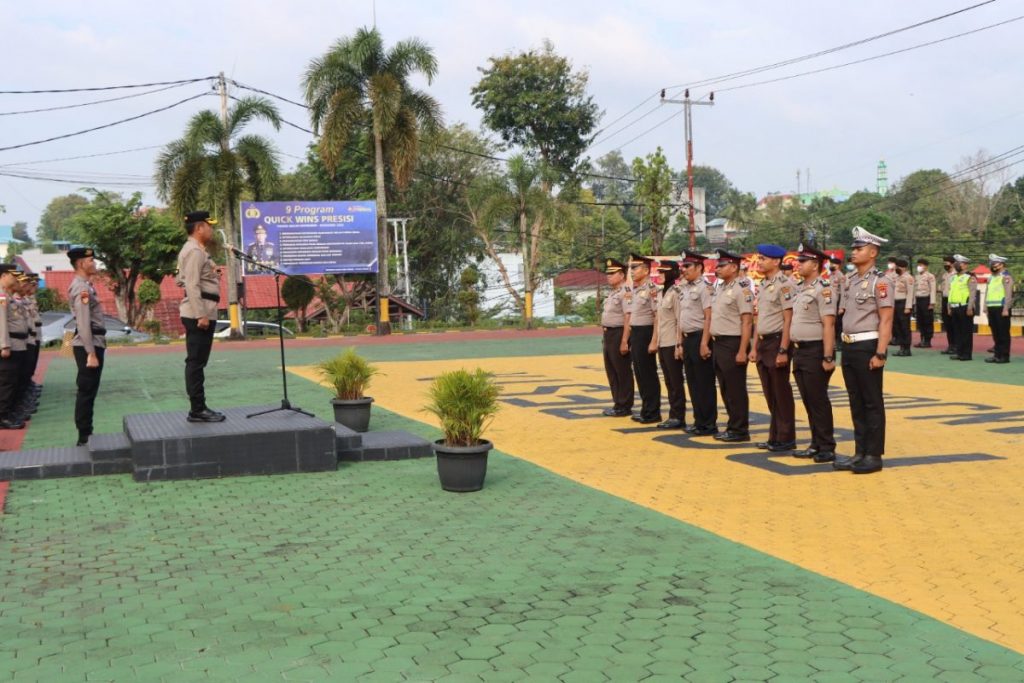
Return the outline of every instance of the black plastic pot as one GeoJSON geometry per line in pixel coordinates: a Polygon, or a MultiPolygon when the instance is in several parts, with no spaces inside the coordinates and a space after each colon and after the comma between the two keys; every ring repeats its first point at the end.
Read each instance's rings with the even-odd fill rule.
{"type": "Polygon", "coordinates": [[[445,444],[443,440],[434,441],[433,448],[436,456],[438,473],[441,485],[444,490],[454,492],[473,492],[482,489],[486,475],[488,454],[494,445],[488,440],[473,446],[450,446],[445,444]]]}
{"type": "Polygon", "coordinates": [[[336,399],[330,400],[334,410],[335,421],[357,432],[367,432],[371,414],[371,405],[374,399],[367,397],[352,400],[336,399]]]}

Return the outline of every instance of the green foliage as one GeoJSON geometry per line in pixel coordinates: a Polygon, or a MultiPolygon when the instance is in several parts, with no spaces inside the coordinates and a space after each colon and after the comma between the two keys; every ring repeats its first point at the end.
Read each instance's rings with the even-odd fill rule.
{"type": "Polygon", "coordinates": [[[479,286],[480,274],[475,266],[470,266],[464,269],[460,277],[458,300],[460,308],[460,320],[471,326],[475,326],[480,316],[480,298],[479,286]]]}
{"type": "Polygon", "coordinates": [[[39,290],[36,294],[36,300],[40,312],[53,311],[66,311],[68,307],[67,303],[62,296],[57,290],[50,288],[45,288],[39,290]]]}
{"type": "Polygon", "coordinates": [[[650,231],[652,253],[661,255],[668,217],[668,203],[671,197],[672,187],[672,173],[660,145],[654,153],[647,155],[646,160],[636,157],[632,163],[633,177],[637,179],[635,190],[637,200],[642,204],[644,211],[643,215],[645,228],[650,231]]]}
{"type": "Polygon", "coordinates": [[[71,218],[89,204],[89,199],[78,194],[70,194],[56,197],[50,201],[42,214],[37,232],[37,236],[40,241],[54,241],[68,239],[66,228],[71,218]]]}
{"type": "Polygon", "coordinates": [[[574,71],[569,60],[556,54],[552,42],[546,41],[540,50],[531,50],[515,55],[489,58],[489,67],[481,70],[482,78],[471,91],[474,105],[482,111],[484,125],[499,134],[504,142],[523,147],[531,157],[538,158],[554,172],[557,181],[564,183],[575,180],[586,150],[593,138],[593,133],[600,116],[599,108],[587,92],[588,75],[586,71],[574,71]]]}
{"type": "Polygon", "coordinates": [[[138,302],[143,308],[147,309],[153,306],[161,300],[161,293],[160,286],[156,281],[149,279],[144,279],[139,284],[137,294],[136,294],[138,302]]]}
{"type": "MultiPolygon", "coordinates": [[[[695,165],[693,168],[694,186],[704,188],[705,192],[705,207],[707,219],[711,220],[721,216],[730,204],[733,194],[736,190],[732,183],[721,171],[710,166],[695,165]]],[[[688,182],[686,173],[684,168],[678,176],[684,187],[688,182]]]]}
{"type": "Polygon", "coordinates": [[[331,384],[335,392],[336,398],[343,400],[355,400],[363,398],[373,376],[377,375],[380,371],[357,353],[355,349],[351,347],[344,352],[330,359],[323,361],[317,366],[320,376],[331,384]]]}
{"type": "Polygon", "coordinates": [[[308,201],[347,200],[371,200],[375,198],[375,179],[372,148],[362,144],[353,143],[347,153],[341,156],[332,173],[327,169],[320,154],[318,143],[311,143],[307,148],[306,160],[302,162],[291,172],[282,174],[276,187],[268,196],[269,201],[303,200],[308,201]]]}
{"type": "Polygon", "coordinates": [[[574,301],[570,294],[561,288],[555,288],[554,292],[555,296],[555,315],[567,315],[573,313],[573,309],[574,301]]]}
{"type": "Polygon", "coordinates": [[[17,256],[21,253],[22,249],[20,243],[13,241],[8,242],[6,251],[5,260],[8,263],[15,263],[17,256]]]}
{"type": "Polygon", "coordinates": [[[12,229],[12,237],[25,243],[25,246],[29,247],[33,247],[33,241],[28,231],[28,224],[23,221],[18,221],[13,224],[12,229]]]}
{"type": "Polygon", "coordinates": [[[316,295],[315,285],[307,275],[287,276],[281,287],[281,296],[286,306],[296,314],[299,331],[305,331],[305,311],[316,295]]]}
{"type": "Polygon", "coordinates": [[[501,392],[493,374],[478,368],[472,372],[462,369],[443,373],[436,377],[428,391],[429,401],[424,410],[436,416],[440,421],[445,444],[449,446],[472,446],[481,443],[483,433],[499,409],[498,398],[501,392]]]}
{"type": "Polygon", "coordinates": [[[54,254],[58,251],[56,247],[52,241],[46,240],[40,243],[40,248],[43,254],[54,254]]]}

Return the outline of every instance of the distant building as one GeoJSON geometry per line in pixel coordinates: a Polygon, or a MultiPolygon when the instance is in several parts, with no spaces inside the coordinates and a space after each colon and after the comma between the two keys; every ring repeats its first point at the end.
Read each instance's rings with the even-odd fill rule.
{"type": "Polygon", "coordinates": [[[563,290],[570,296],[574,303],[581,303],[597,296],[599,287],[606,292],[610,289],[607,284],[607,275],[597,270],[583,269],[572,269],[559,274],[554,281],[555,288],[563,290]]]}
{"type": "Polygon", "coordinates": [[[725,218],[717,218],[708,222],[706,226],[706,237],[707,241],[710,245],[717,246],[725,245],[738,238],[745,236],[748,233],[746,228],[725,218]]]}
{"type": "MultiPolygon", "coordinates": [[[[514,317],[520,315],[514,298],[506,287],[497,263],[490,258],[486,258],[476,266],[485,284],[481,297],[480,306],[482,311],[497,311],[497,317],[514,317]]],[[[554,283],[552,279],[544,279],[537,285],[533,297],[533,318],[551,317],[555,315],[554,283]]],[[[525,276],[522,256],[517,253],[502,253],[497,255],[507,272],[512,286],[521,296],[524,291],[525,276]]]]}
{"type": "Polygon", "coordinates": [[[13,233],[13,226],[9,225],[0,225],[0,259],[5,260],[7,259],[9,246],[12,242],[20,246],[26,244],[24,241],[14,238],[13,233]]]}

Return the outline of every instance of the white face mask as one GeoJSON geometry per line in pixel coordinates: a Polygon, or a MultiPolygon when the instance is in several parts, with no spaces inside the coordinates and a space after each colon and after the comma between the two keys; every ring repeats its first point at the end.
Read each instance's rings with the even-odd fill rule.
{"type": "Polygon", "coordinates": [[[924,273],[926,269],[924,265],[918,265],[917,268],[917,272],[920,273],[924,273]]]}
{"type": "Polygon", "coordinates": [[[895,270],[896,266],[896,264],[894,263],[888,263],[887,268],[889,270],[895,270]]]}
{"type": "Polygon", "coordinates": [[[855,268],[854,264],[851,263],[846,265],[846,270],[850,272],[852,272],[855,268]]]}

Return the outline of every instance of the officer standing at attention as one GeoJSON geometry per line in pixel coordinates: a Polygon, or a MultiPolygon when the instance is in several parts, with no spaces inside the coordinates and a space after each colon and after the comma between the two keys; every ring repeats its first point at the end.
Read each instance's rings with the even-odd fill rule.
{"type": "Polygon", "coordinates": [[[32,295],[33,291],[32,276],[26,273],[20,273],[17,277],[18,298],[25,321],[25,329],[28,334],[23,362],[19,366],[19,378],[16,399],[16,413],[26,422],[30,420],[32,414],[36,412],[38,404],[33,389],[32,377],[34,370],[34,360],[38,355],[38,333],[35,325],[38,315],[32,295]]]}
{"type": "Polygon", "coordinates": [[[893,335],[893,340],[899,347],[893,356],[911,356],[911,341],[910,318],[913,302],[911,298],[914,287],[914,277],[908,273],[909,264],[908,260],[898,257],[895,261],[896,266],[893,335]]]}
{"type": "Polygon", "coordinates": [[[211,351],[219,298],[219,278],[212,259],[205,248],[213,241],[215,220],[211,219],[208,211],[197,211],[185,215],[185,224],[189,237],[178,256],[176,283],[186,291],[180,306],[181,319],[186,331],[185,383],[190,402],[189,422],[219,422],[225,420],[225,415],[210,409],[205,402],[204,371],[211,351]]]}
{"type": "Polygon", "coordinates": [[[875,265],[881,246],[886,240],[856,225],[853,229],[852,261],[857,270],[848,277],[843,298],[845,303],[842,362],[842,371],[848,394],[855,438],[855,455],[849,458],[837,458],[833,463],[834,469],[863,474],[881,471],[884,451],[886,419],[883,392],[883,377],[887,347],[891,337],[893,309],[893,281],[876,269],[875,265]]]}
{"type": "Polygon", "coordinates": [[[660,429],[686,429],[686,398],[683,366],[680,353],[677,357],[679,293],[676,283],[680,275],[679,264],[674,261],[660,261],[658,268],[662,275],[663,281],[655,327],[655,342],[669,402],[669,415],[667,420],[656,425],[660,429]]]}
{"type": "Polygon", "coordinates": [[[749,357],[748,352],[752,329],[753,298],[748,281],[738,278],[742,257],[719,249],[717,256],[716,273],[719,279],[713,297],[710,330],[711,352],[722,398],[728,414],[727,431],[714,435],[717,440],[725,442],[749,442],[749,398],[746,385],[746,373],[749,357]]]}
{"type": "Polygon", "coordinates": [[[950,356],[950,360],[972,361],[975,306],[977,291],[977,281],[975,275],[968,270],[969,259],[959,254],[954,254],[956,273],[951,279],[950,283],[949,304],[950,314],[955,332],[955,342],[954,351],[950,356]]]}
{"type": "Polygon", "coordinates": [[[798,249],[799,268],[804,276],[804,281],[795,300],[790,331],[795,379],[807,414],[811,432],[811,445],[806,449],[797,453],[795,457],[812,458],[816,464],[835,461],[835,447],[833,413],[828,391],[830,379],[835,369],[835,332],[834,327],[836,304],[835,284],[820,277],[822,265],[828,260],[827,255],[815,249],[801,245],[798,249]]]}
{"type": "Polygon", "coordinates": [[[758,290],[755,334],[748,360],[756,366],[771,418],[768,440],[757,444],[758,448],[774,452],[790,451],[796,447],[794,399],[790,382],[790,341],[789,330],[795,295],[795,283],[779,269],[782,259],[786,254],[785,248],[772,244],[758,244],[757,249],[761,258],[759,267],[764,277],[758,290]]]}
{"type": "MultiPolygon", "coordinates": [[[[830,267],[828,278],[837,312],[841,309],[842,301],[842,290],[845,283],[846,277],[843,271],[843,260],[834,256],[829,258],[830,267]]],[[[836,340],[842,332],[841,320],[840,317],[836,314],[835,327],[836,340]]]]}
{"type": "Polygon", "coordinates": [[[650,270],[653,259],[631,254],[630,270],[633,281],[633,290],[630,313],[627,323],[629,344],[633,368],[641,399],[641,411],[639,415],[634,415],[632,419],[643,424],[660,423],[662,419],[660,409],[661,397],[656,358],[657,347],[654,343],[654,325],[658,302],[658,289],[650,280],[650,270]]]}
{"type": "Polygon", "coordinates": [[[955,329],[952,319],[949,303],[949,295],[951,282],[956,273],[955,268],[955,261],[952,255],[943,256],[943,266],[944,270],[940,284],[942,298],[940,316],[947,340],[947,348],[939,353],[950,356],[956,352],[955,329]]]}
{"type": "Polygon", "coordinates": [[[37,297],[39,278],[38,274],[30,274],[28,282],[28,292],[26,298],[29,302],[31,316],[33,321],[30,333],[32,340],[30,347],[30,368],[27,372],[29,391],[32,396],[37,399],[40,392],[40,386],[33,381],[38,365],[41,342],[42,317],[39,308],[37,297]]]}
{"type": "Polygon", "coordinates": [[[994,254],[989,254],[989,260],[992,273],[987,284],[986,295],[986,304],[989,324],[994,342],[993,356],[984,360],[988,363],[1009,363],[1010,345],[1011,341],[1010,334],[1011,308],[1013,297],[1013,280],[1006,268],[1007,258],[994,254]]]}
{"type": "Polygon", "coordinates": [[[915,315],[920,336],[920,341],[914,346],[920,348],[931,348],[931,342],[934,332],[934,310],[937,303],[937,284],[935,276],[928,269],[929,263],[927,259],[921,257],[917,262],[917,273],[914,286],[915,302],[915,315]]]}
{"type": "Polygon", "coordinates": [[[76,324],[72,344],[72,348],[77,368],[77,391],[75,407],[75,423],[78,433],[77,446],[86,445],[93,430],[94,403],[100,384],[104,363],[106,330],[104,324],[103,311],[91,280],[97,271],[93,249],[85,247],[77,247],[68,250],[67,255],[76,274],[68,289],[68,302],[76,324]]]}
{"type": "Polygon", "coordinates": [[[626,266],[622,262],[608,257],[605,262],[605,270],[608,283],[612,290],[605,300],[602,312],[601,323],[603,330],[603,359],[614,406],[603,411],[604,416],[617,417],[631,416],[634,399],[634,382],[628,347],[628,341],[623,334],[630,305],[624,286],[626,275],[626,266]]]}
{"type": "Polygon", "coordinates": [[[16,285],[16,265],[0,262],[0,429],[24,429],[24,422],[14,414],[14,405],[19,378],[20,369],[17,363],[17,358],[11,350],[16,340],[12,333],[17,334],[16,330],[11,330],[12,316],[17,315],[13,310],[13,291],[16,285]]]}
{"type": "Polygon", "coordinates": [[[712,297],[712,290],[704,278],[704,255],[684,250],[681,266],[682,277],[678,285],[678,336],[677,351],[683,362],[684,375],[693,408],[693,423],[684,431],[695,436],[710,436],[718,433],[714,367],[709,346],[712,297]]]}

